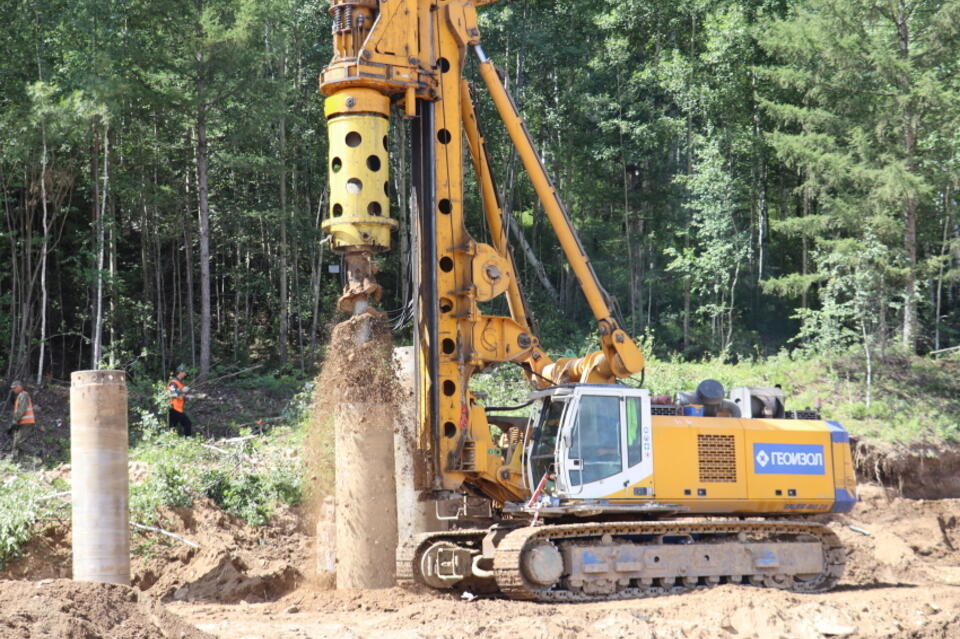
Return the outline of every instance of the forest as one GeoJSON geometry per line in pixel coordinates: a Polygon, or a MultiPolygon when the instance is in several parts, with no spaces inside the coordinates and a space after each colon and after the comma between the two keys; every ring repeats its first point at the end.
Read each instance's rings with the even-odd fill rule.
{"type": "MultiPolygon", "coordinates": [[[[605,286],[620,306],[627,330],[663,354],[736,361],[792,349],[856,351],[866,356],[892,348],[924,354],[960,344],[960,154],[960,0],[505,0],[480,8],[484,49],[499,66],[605,286]]],[[[317,76],[332,55],[326,0],[5,0],[0,41],[0,264],[0,365],[8,379],[65,380],[72,370],[108,367],[158,377],[182,362],[206,375],[212,369],[261,363],[274,371],[309,372],[321,355],[340,289],[339,262],[319,228],[327,213],[326,130],[317,76]]],[[[522,280],[547,351],[574,352],[586,347],[594,323],[491,103],[481,94],[480,111],[522,280]]],[[[402,221],[393,252],[382,255],[383,308],[393,320],[398,343],[410,340],[408,267],[402,262],[410,221],[408,123],[397,115],[391,125],[391,215],[402,221]]],[[[479,196],[472,188],[465,202],[474,236],[485,238],[479,196]]]]}

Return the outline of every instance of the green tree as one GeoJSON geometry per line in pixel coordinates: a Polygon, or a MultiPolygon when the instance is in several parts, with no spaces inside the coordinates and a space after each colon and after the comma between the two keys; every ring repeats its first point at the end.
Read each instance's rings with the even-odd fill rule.
{"type": "MultiPolygon", "coordinates": [[[[810,0],[793,8],[788,18],[768,20],[758,32],[761,45],[781,63],[760,69],[769,84],[764,106],[782,125],[769,137],[780,159],[803,174],[801,190],[815,203],[815,212],[785,226],[820,243],[818,267],[840,259],[834,240],[845,238],[866,242],[867,235],[886,246],[890,263],[883,276],[888,279],[887,295],[867,308],[857,307],[857,313],[877,313],[897,302],[902,309],[900,335],[904,346],[915,348],[920,330],[918,308],[921,296],[919,289],[929,272],[921,251],[925,245],[923,234],[943,228],[933,220],[945,186],[956,182],[957,175],[943,171],[944,161],[956,153],[955,146],[943,142],[952,139],[960,115],[957,46],[960,41],[960,3],[955,0],[810,0]],[[894,284],[900,292],[891,300],[894,284]]],[[[853,301],[834,297],[835,286],[822,286],[819,291],[826,308],[853,301]]],[[[825,281],[834,269],[821,267],[815,280],[825,281]]]]}

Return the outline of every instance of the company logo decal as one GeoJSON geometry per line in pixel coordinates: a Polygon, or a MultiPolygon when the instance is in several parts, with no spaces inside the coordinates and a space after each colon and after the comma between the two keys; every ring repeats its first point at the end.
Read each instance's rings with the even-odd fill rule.
{"type": "Polygon", "coordinates": [[[784,474],[807,475],[825,475],[825,465],[823,445],[789,444],[753,443],[754,472],[758,474],[784,474]]]}

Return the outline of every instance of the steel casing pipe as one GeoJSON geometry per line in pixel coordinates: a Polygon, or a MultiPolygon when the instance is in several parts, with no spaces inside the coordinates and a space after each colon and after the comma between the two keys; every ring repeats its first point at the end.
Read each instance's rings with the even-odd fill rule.
{"type": "Polygon", "coordinates": [[[130,585],[128,483],[128,448],[127,389],[124,371],[77,371],[72,373],[70,397],[71,443],[73,579],[79,581],[92,581],[130,585]]]}

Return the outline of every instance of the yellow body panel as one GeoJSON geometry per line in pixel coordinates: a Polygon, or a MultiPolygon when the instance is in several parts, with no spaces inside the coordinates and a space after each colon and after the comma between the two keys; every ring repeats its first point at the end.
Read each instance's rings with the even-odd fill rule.
{"type": "MultiPolygon", "coordinates": [[[[832,435],[835,431],[826,421],[652,416],[654,472],[652,477],[642,478],[606,498],[620,502],[654,501],[685,506],[692,513],[744,513],[813,513],[830,511],[838,499],[837,491],[845,491],[847,499],[854,499],[856,487],[849,444],[843,432],[843,441],[833,441],[832,435]],[[765,448],[822,451],[822,464],[810,471],[794,465],[792,472],[765,472],[757,453],[765,448]],[[653,485],[653,496],[641,498],[635,497],[634,488],[653,485]]],[[[818,459],[815,452],[805,454],[810,459],[818,459]]],[[[768,469],[773,469],[772,460],[766,462],[768,469]]]]}

